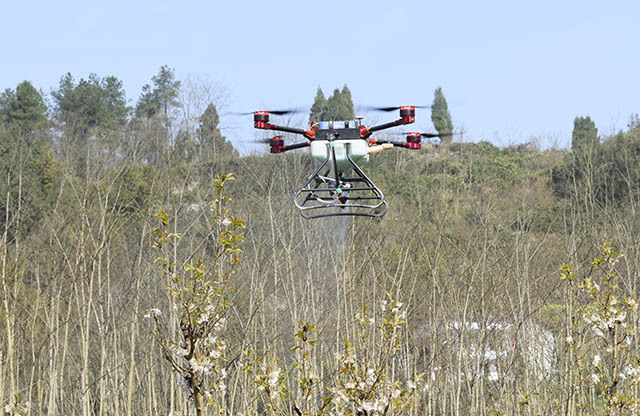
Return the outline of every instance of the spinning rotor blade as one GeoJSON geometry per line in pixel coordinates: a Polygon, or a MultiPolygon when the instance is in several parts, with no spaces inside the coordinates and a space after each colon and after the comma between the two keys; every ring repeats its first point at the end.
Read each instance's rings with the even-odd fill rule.
{"type": "MultiPolygon", "coordinates": [[[[272,115],[276,115],[281,116],[279,115],[295,114],[304,112],[305,111],[299,108],[289,108],[291,109],[275,110],[262,110],[260,111],[265,111],[272,115]]],[[[254,111],[250,112],[233,112],[230,114],[240,116],[253,115],[257,112],[254,111]]]]}
{"type": "Polygon", "coordinates": [[[286,109],[284,110],[268,110],[269,113],[275,115],[280,115],[295,114],[303,112],[299,109],[286,109]]]}
{"type": "MultiPolygon", "coordinates": [[[[402,107],[400,106],[390,106],[386,107],[368,106],[363,106],[364,109],[373,111],[390,112],[398,110],[402,107]]],[[[431,108],[431,106],[429,105],[417,105],[412,107],[416,108],[431,108]]]]}
{"type": "Polygon", "coordinates": [[[453,136],[454,133],[440,133],[442,134],[436,133],[420,133],[421,136],[426,138],[443,137],[449,137],[453,136]]]}
{"type": "Polygon", "coordinates": [[[269,138],[265,138],[263,139],[257,139],[249,141],[249,142],[253,143],[264,144],[270,144],[271,139],[269,138]]]}
{"type": "Polygon", "coordinates": [[[460,134],[458,133],[449,132],[445,133],[429,133],[409,132],[396,132],[392,133],[389,133],[395,136],[407,136],[411,134],[415,135],[418,134],[422,137],[426,138],[445,137],[450,137],[454,135],[455,134],[460,134]]]}

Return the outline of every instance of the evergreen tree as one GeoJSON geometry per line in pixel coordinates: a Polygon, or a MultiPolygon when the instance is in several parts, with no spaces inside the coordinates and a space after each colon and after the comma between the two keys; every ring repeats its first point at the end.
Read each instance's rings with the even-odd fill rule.
{"type": "Polygon", "coordinates": [[[115,77],[111,76],[100,79],[96,74],[90,74],[87,80],[81,79],[76,85],[72,76],[68,73],[62,78],[58,89],[52,92],[58,120],[68,128],[72,128],[76,131],[86,135],[89,129],[97,129],[91,134],[97,134],[103,137],[107,136],[114,130],[122,127],[127,123],[128,110],[126,103],[126,98],[122,82],[115,77]]]}
{"type": "Polygon", "coordinates": [[[449,134],[453,132],[453,125],[446,100],[440,86],[434,92],[434,98],[432,106],[432,111],[431,118],[434,126],[438,133],[439,134],[444,135],[440,137],[441,143],[446,144],[450,143],[452,139],[452,136],[447,136],[443,134],[449,134]]]}
{"type": "Polygon", "coordinates": [[[55,159],[45,140],[48,123],[46,115],[47,108],[42,95],[30,82],[24,81],[17,86],[15,90],[7,89],[0,95],[0,174],[3,179],[0,183],[0,194],[5,195],[0,205],[0,227],[7,230],[9,241],[20,231],[27,232],[36,227],[44,209],[56,175],[55,159]]]}
{"type": "Polygon", "coordinates": [[[181,129],[176,136],[174,146],[174,155],[178,161],[183,162],[190,162],[194,160],[195,154],[195,144],[190,135],[187,131],[181,129]]]}
{"type": "Polygon", "coordinates": [[[55,116],[59,129],[63,132],[61,145],[63,153],[76,163],[77,173],[84,177],[87,163],[91,154],[97,157],[104,157],[102,146],[107,146],[109,155],[114,155],[116,147],[120,145],[120,140],[123,132],[126,127],[129,111],[122,82],[113,76],[101,78],[94,74],[90,74],[87,80],[82,79],[76,84],[71,74],[67,73],[60,81],[58,89],[52,92],[55,116]],[[92,153],[89,144],[94,144],[98,146],[92,153]]]}
{"type": "Polygon", "coordinates": [[[572,134],[572,159],[573,169],[572,174],[574,183],[579,186],[578,198],[580,205],[587,212],[593,215],[595,211],[595,207],[598,196],[598,186],[600,170],[602,159],[600,152],[600,144],[595,123],[588,117],[576,117],[572,134]]]}
{"type": "Polygon", "coordinates": [[[337,103],[336,114],[338,120],[350,120],[355,118],[355,115],[351,92],[345,83],[342,90],[339,95],[340,98],[337,103]]]}
{"type": "Polygon", "coordinates": [[[315,98],[314,103],[311,109],[310,119],[314,121],[341,120],[349,120],[355,118],[351,93],[347,86],[345,84],[341,92],[337,87],[331,96],[326,100],[321,89],[319,87],[315,98]]]}
{"type": "Polygon", "coordinates": [[[238,152],[233,146],[221,133],[219,129],[219,117],[215,105],[210,103],[200,118],[200,124],[198,130],[200,152],[200,156],[203,161],[211,161],[239,157],[238,152]]]}
{"type": "Polygon", "coordinates": [[[174,70],[165,65],[161,67],[157,75],[152,77],[153,87],[148,84],[143,86],[143,90],[136,107],[136,115],[139,117],[151,118],[159,113],[163,116],[165,121],[168,121],[171,108],[177,106],[177,98],[181,86],[181,82],[175,79],[175,75],[174,70]]]}
{"type": "Polygon", "coordinates": [[[327,103],[326,120],[340,120],[339,114],[340,108],[342,105],[342,96],[340,90],[337,88],[335,88],[332,95],[327,99],[327,103]]]}
{"type": "Polygon", "coordinates": [[[326,119],[327,101],[323,92],[319,86],[314,100],[314,103],[311,108],[310,117],[310,121],[322,121],[326,119]]]}
{"type": "Polygon", "coordinates": [[[152,163],[157,163],[161,155],[168,157],[172,146],[171,118],[172,110],[179,105],[177,98],[181,87],[181,82],[175,79],[174,70],[165,65],[161,67],[157,75],[152,77],[152,85],[147,84],[143,86],[141,95],[136,106],[135,112],[137,121],[146,121],[146,129],[142,138],[144,159],[152,163]]]}
{"type": "Polygon", "coordinates": [[[597,133],[597,129],[594,122],[588,117],[576,117],[574,121],[574,128],[572,134],[572,151],[585,151],[589,149],[596,149],[599,144],[599,141],[597,133]]]}
{"type": "Polygon", "coordinates": [[[47,108],[42,95],[29,81],[24,81],[16,87],[15,91],[7,88],[0,97],[0,121],[9,124],[17,125],[23,131],[30,131],[39,127],[46,121],[46,114],[47,108]]]}

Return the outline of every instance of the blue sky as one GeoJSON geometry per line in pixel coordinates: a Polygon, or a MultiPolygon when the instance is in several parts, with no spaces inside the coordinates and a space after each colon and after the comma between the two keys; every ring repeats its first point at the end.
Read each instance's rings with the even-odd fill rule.
{"type": "MultiPolygon", "coordinates": [[[[61,0],[56,2],[24,0],[20,2],[3,2],[0,27],[0,88],[12,88],[25,79],[46,92],[57,86],[61,77],[69,71],[77,80],[93,72],[100,76],[114,75],[122,80],[132,105],[163,64],[173,68],[178,79],[193,77],[220,83],[228,93],[226,111],[251,111],[255,109],[310,105],[319,85],[327,93],[347,83],[357,104],[378,105],[431,104],[435,87],[442,86],[456,127],[465,129],[465,140],[488,140],[500,145],[520,143],[537,136],[544,146],[568,146],[575,116],[591,115],[602,135],[625,128],[631,113],[640,113],[640,24],[640,3],[629,1],[480,1],[270,1],[81,1],[61,0]]],[[[251,117],[244,120],[226,122],[225,134],[235,142],[252,138],[251,117]]],[[[415,128],[424,131],[433,131],[428,110],[419,111],[415,128]]],[[[376,114],[377,120],[386,120],[384,115],[376,114]]]]}

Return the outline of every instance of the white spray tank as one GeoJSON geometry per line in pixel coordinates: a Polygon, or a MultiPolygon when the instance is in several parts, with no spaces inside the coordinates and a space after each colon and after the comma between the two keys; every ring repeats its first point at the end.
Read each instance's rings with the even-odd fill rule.
{"type": "MultiPolygon", "coordinates": [[[[357,165],[366,164],[369,160],[369,154],[374,153],[392,147],[392,144],[387,144],[375,146],[369,146],[368,141],[363,138],[334,140],[337,138],[329,134],[329,140],[315,140],[311,141],[311,155],[319,164],[331,157],[331,149],[334,148],[337,167],[340,172],[348,169],[352,166],[347,157],[348,154],[357,165]]],[[[354,121],[322,121],[318,123],[318,128],[324,130],[336,130],[349,128],[351,123],[359,130],[361,117],[359,117],[354,121]]]]}

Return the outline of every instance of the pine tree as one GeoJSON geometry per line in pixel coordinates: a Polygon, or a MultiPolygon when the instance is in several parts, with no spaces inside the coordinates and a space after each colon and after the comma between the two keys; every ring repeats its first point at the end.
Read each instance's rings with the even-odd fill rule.
{"type": "Polygon", "coordinates": [[[18,125],[24,131],[29,131],[36,128],[46,120],[46,114],[47,108],[42,95],[29,81],[24,81],[18,85],[14,91],[10,89],[6,89],[0,97],[0,121],[18,125]]]}
{"type": "Polygon", "coordinates": [[[152,86],[148,84],[144,85],[135,110],[136,121],[146,123],[146,131],[147,137],[143,139],[145,143],[143,152],[147,160],[154,164],[159,162],[163,157],[167,157],[170,152],[172,139],[172,117],[173,111],[179,104],[177,99],[181,86],[181,82],[175,79],[174,70],[162,65],[157,75],[152,77],[152,86]]]}
{"type": "Polygon", "coordinates": [[[353,106],[352,96],[350,90],[345,83],[341,92],[341,98],[339,103],[339,107],[337,113],[340,120],[350,120],[355,118],[354,105],[353,106]]]}
{"type": "Polygon", "coordinates": [[[310,117],[310,121],[322,121],[326,119],[327,101],[323,92],[319,86],[314,100],[314,103],[311,108],[310,117]]]}
{"type": "Polygon", "coordinates": [[[204,161],[210,161],[226,159],[238,157],[238,153],[231,142],[227,141],[220,131],[218,126],[219,122],[219,117],[215,105],[210,103],[200,118],[200,124],[198,131],[200,150],[200,158],[204,161]]]}
{"type": "Polygon", "coordinates": [[[440,86],[434,92],[434,98],[432,106],[432,111],[431,118],[434,126],[438,133],[439,134],[444,135],[440,137],[441,143],[446,144],[450,143],[452,139],[451,135],[445,135],[453,132],[453,125],[446,100],[440,86]]]}
{"type": "Polygon", "coordinates": [[[143,117],[150,118],[158,114],[163,115],[165,122],[168,122],[170,109],[178,104],[177,99],[181,86],[181,82],[175,79],[175,75],[174,70],[165,65],[161,67],[157,75],[152,77],[153,87],[148,84],[144,85],[142,93],[136,107],[136,113],[138,117],[143,117]]]}
{"type": "Polygon", "coordinates": [[[597,129],[594,122],[588,117],[576,117],[574,121],[574,128],[572,134],[572,151],[585,151],[588,149],[595,149],[599,145],[599,141],[597,133],[597,129]]]}
{"type": "Polygon", "coordinates": [[[63,132],[62,151],[76,165],[77,173],[85,178],[88,160],[92,155],[102,157],[102,151],[101,146],[107,146],[111,155],[115,154],[115,148],[119,146],[123,131],[126,127],[129,110],[126,104],[126,99],[122,82],[113,76],[101,78],[94,74],[90,74],[87,80],[81,79],[77,84],[69,72],[60,81],[58,89],[52,92],[54,103],[54,113],[58,128],[63,132]]]}
{"type": "Polygon", "coordinates": [[[342,96],[340,90],[337,88],[335,88],[332,95],[327,99],[327,105],[326,120],[341,120],[339,112],[342,105],[342,96]]]}
{"type": "Polygon", "coordinates": [[[311,110],[310,120],[315,121],[342,120],[349,120],[355,117],[351,93],[346,84],[341,91],[337,87],[327,100],[319,87],[311,110]]]}

